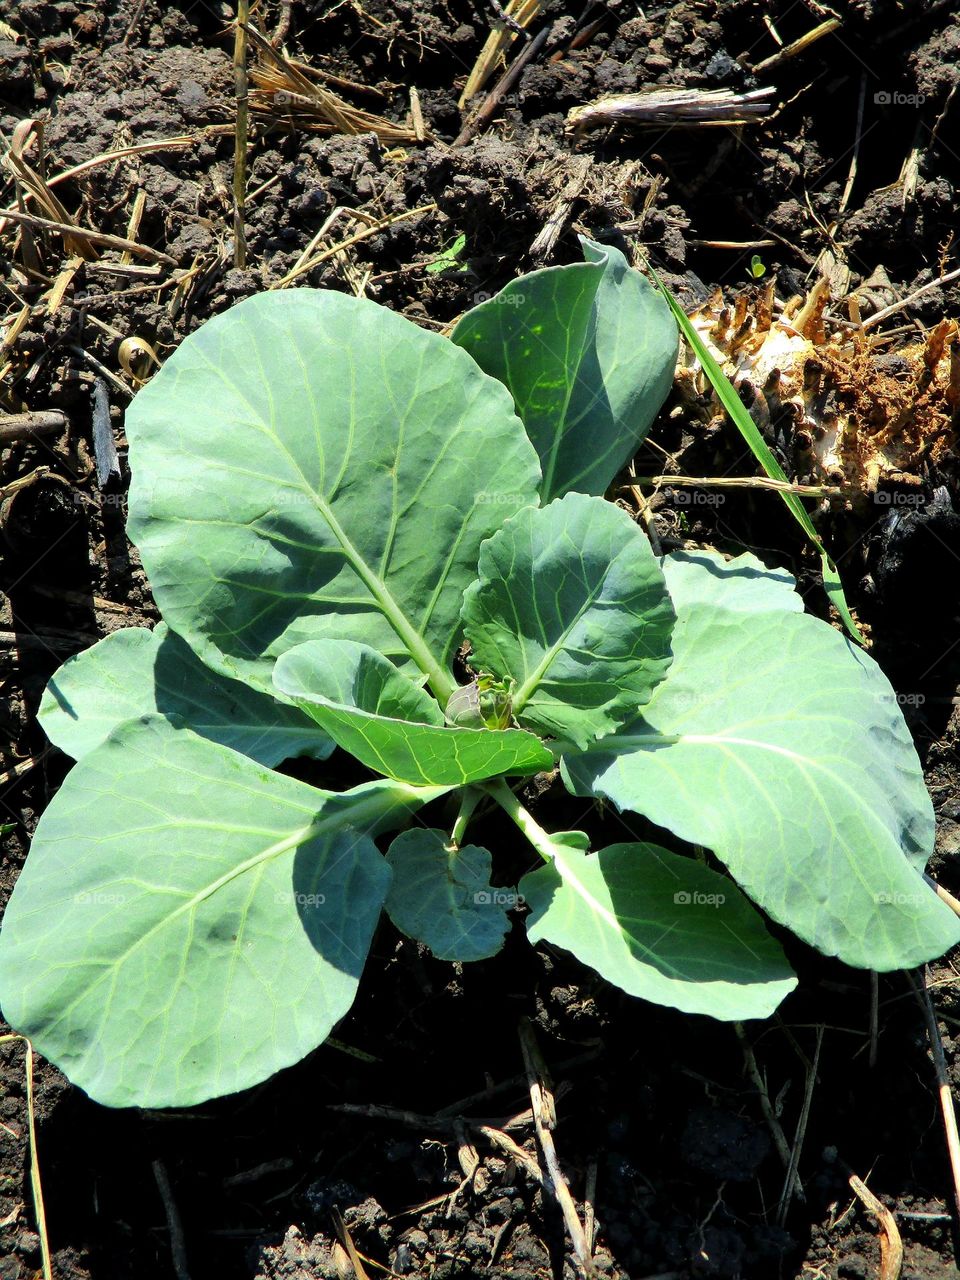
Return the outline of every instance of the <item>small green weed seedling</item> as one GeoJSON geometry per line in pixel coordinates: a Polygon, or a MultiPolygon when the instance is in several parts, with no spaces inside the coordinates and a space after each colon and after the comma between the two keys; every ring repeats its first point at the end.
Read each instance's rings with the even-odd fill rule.
{"type": "Polygon", "coordinates": [[[722,1019],[765,1018],[796,983],[761,911],[825,953],[876,971],[920,964],[959,941],[960,922],[921,877],[933,840],[933,812],[896,695],[872,659],[826,623],[805,614],[790,576],[751,557],[681,552],[658,559],[631,516],[602,496],[644,436],[672,384],[678,328],[665,299],[613,249],[585,242],[586,262],[530,273],[464,316],[449,341],[372,302],[325,291],[270,292],[243,302],[191,335],[135,399],[126,417],[132,475],[129,523],[165,622],[155,630],[120,630],[66,663],[50,682],[40,713],[49,737],[78,761],[42,818],[0,933],[0,994],[7,1019],[92,1097],[108,1105],[181,1106],[254,1085],[317,1047],[350,1007],[380,913],[440,958],[470,962],[498,952],[518,903],[529,939],[563,949],[633,996],[722,1019]],[[592,849],[584,832],[547,830],[517,798],[524,780],[557,768],[568,791],[638,814],[713,853],[729,874],[646,841],[592,849]],[[496,853],[466,839],[479,800],[498,803],[530,843],[530,871],[505,888],[496,853]],[[295,755],[325,759],[338,746],[376,777],[337,794],[274,770],[295,755]],[[459,800],[443,830],[419,811],[452,792],[459,800]]]}
{"type": "Polygon", "coordinates": [[[433,260],[424,265],[424,269],[428,274],[459,273],[465,273],[470,270],[469,263],[463,260],[462,256],[466,249],[466,235],[461,233],[433,260]]]}

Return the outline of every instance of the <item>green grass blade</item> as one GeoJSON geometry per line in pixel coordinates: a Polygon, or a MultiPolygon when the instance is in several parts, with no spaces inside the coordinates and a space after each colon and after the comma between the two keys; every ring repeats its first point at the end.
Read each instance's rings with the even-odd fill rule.
{"type": "MultiPolygon", "coordinates": [[[[666,288],[654,270],[648,265],[651,275],[668,303],[684,338],[694,351],[722,406],[769,477],[789,483],[788,477],[767,444],[745,406],[732,382],[728,379],[682,308],[666,288]]],[[[824,589],[852,638],[863,645],[864,640],[849,610],[838,569],[825,547],[807,511],[796,494],[781,491],[780,496],[821,555],[824,589]]]]}
{"type": "Polygon", "coordinates": [[[30,1175],[36,1220],[41,1249],[42,1273],[44,1280],[53,1280],[52,1264],[37,1150],[34,1071],[34,1052],[32,1043],[29,1038],[16,1034],[0,1035],[0,1045],[22,1041],[25,1047],[25,1072],[28,1144],[30,1165],[30,1175]]]}

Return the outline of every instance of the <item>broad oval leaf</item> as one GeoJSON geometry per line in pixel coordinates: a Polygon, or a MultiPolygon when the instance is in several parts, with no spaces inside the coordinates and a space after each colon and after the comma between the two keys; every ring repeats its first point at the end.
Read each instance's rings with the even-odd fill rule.
{"type": "Polygon", "coordinates": [[[490,885],[491,857],[489,850],[474,845],[452,846],[444,831],[416,827],[401,833],[392,843],[386,857],[393,874],[385,909],[399,931],[425,944],[438,959],[465,962],[488,958],[501,950],[510,923],[506,911],[519,902],[516,890],[495,889],[490,885]]]}
{"type": "Polygon", "coordinates": [[[290,650],[278,660],[273,676],[277,689],[315,719],[327,735],[371,769],[397,779],[419,785],[462,785],[504,774],[531,774],[554,768],[554,755],[532,734],[517,729],[497,730],[444,727],[444,716],[435,700],[395,669],[388,659],[369,647],[348,641],[313,641],[290,650]]]}
{"type": "Polygon", "coordinates": [[[873,660],[826,623],[783,606],[783,583],[771,580],[768,608],[761,605],[754,568],[744,580],[740,564],[701,554],[667,556],[663,568],[678,605],[673,667],[638,720],[583,754],[565,759],[563,776],[575,794],[603,796],[716,853],[748,895],[772,917],[822,951],[854,965],[882,971],[916,965],[943,953],[960,939],[960,922],[924,883],[920,873],[933,847],[933,814],[917,756],[891,686],[873,660]],[[720,607],[715,596],[716,575],[725,575],[731,608],[720,607]],[[750,592],[755,606],[748,611],[735,607],[742,590],[750,592]]]}
{"type": "Polygon", "coordinates": [[[176,718],[201,736],[235,749],[268,766],[305,753],[324,760],[335,746],[302,711],[205,667],[186,643],[162,623],[152,631],[145,628],[126,628],[113,632],[82,653],[68,659],[49,680],[37,716],[50,741],[76,760],[101,743],[123,721],[154,713],[176,718]]]}
{"type": "Polygon", "coordinates": [[[389,870],[369,837],[386,826],[404,826],[412,809],[442,793],[379,781],[338,796],[268,771],[246,757],[155,717],[125,723],[74,767],[39,823],[31,851],[6,910],[0,941],[0,1002],[7,1020],[94,1099],[111,1106],[180,1107],[257,1084],[321,1044],[351,1004],[389,882],[389,870]]]}
{"type": "Polygon", "coordinates": [[[778,943],[770,935],[760,915],[733,883],[708,867],[649,843],[615,844],[592,856],[560,844],[552,862],[524,877],[518,889],[531,910],[526,922],[530,942],[545,940],[568,951],[628,994],[685,1011],[730,1020],[768,1017],[797,983],[778,943]]]}
{"type": "Polygon", "coordinates": [[[675,616],[662,572],[645,536],[625,511],[601,499],[570,493],[542,509],[527,508],[514,517],[481,548],[478,582],[465,593],[463,617],[475,667],[518,682],[513,694],[514,712],[521,724],[582,746],[619,726],[648,700],[671,662],[670,638],[675,616]]]}
{"type": "Polygon", "coordinates": [[[581,238],[586,262],[536,271],[511,282],[499,294],[465,314],[454,330],[451,338],[508,388],[542,463],[541,497],[544,503],[571,490],[602,495],[644,438],[672,386],[679,345],[678,330],[667,303],[639,272],[630,269],[620,250],[581,238]]]}
{"type": "Polygon", "coordinates": [[[506,391],[455,345],[372,302],[326,291],[290,290],[263,293],[210,320],[186,340],[135,398],[126,416],[132,474],[129,531],[140,550],[161,614],[206,663],[269,692],[273,661],[288,648],[320,635],[358,640],[427,673],[439,698],[453,692],[449,667],[459,642],[459,611],[463,590],[474,579],[479,545],[513,512],[536,501],[540,468],[506,391]]]}

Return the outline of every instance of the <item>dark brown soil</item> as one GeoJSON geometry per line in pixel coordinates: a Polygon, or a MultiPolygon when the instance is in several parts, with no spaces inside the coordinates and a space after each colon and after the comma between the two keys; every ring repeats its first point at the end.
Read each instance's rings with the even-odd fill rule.
{"type": "MultiPolygon", "coordinates": [[[[746,284],[754,252],[792,293],[831,244],[847,258],[854,288],[882,265],[901,296],[952,268],[959,211],[960,23],[945,0],[760,0],[544,5],[552,39],[488,128],[459,149],[457,95],[493,20],[482,0],[292,2],[287,52],[367,89],[342,91],[363,109],[403,122],[416,85],[431,141],[390,148],[371,135],[327,137],[254,118],[245,271],[232,267],[230,195],[233,108],[228,4],[0,0],[0,139],[6,151],[20,121],[41,119],[47,178],[117,147],[179,137],[188,143],[98,166],[53,189],[80,224],[125,237],[138,195],[144,202],[136,238],[178,264],[119,266],[116,251],[77,264],[55,309],[46,297],[70,255],[55,232],[17,246],[12,228],[0,233],[6,326],[29,307],[24,325],[0,351],[0,408],[65,411],[68,431],[4,449],[2,484],[50,468],[0,508],[4,769],[37,762],[4,778],[2,819],[11,822],[0,878],[6,900],[37,819],[67,770],[32,718],[46,679],[63,659],[113,628],[155,620],[149,589],[123,531],[125,476],[97,486],[91,435],[91,373],[105,376],[123,462],[122,416],[134,386],[118,350],[124,337],[150,342],[162,359],[207,317],[285,275],[337,205],[381,217],[432,203],[437,209],[393,224],[313,269],[300,283],[364,293],[437,329],[535,262],[529,249],[583,155],[590,167],[550,262],[577,259],[576,231],[646,249],[687,300],[746,284]],[[596,133],[579,143],[563,130],[567,110],[586,100],[655,83],[744,90],[771,83],[781,108],[761,129],[596,133]],[[750,69],[776,50],[765,16],[787,44],[836,11],[843,27],[768,71],[750,69]],[[463,233],[465,271],[428,268],[463,233]],[[715,242],[774,241],[760,249],[715,248],[715,242]],[[586,44],[570,46],[595,17],[603,21],[586,44]]],[[[734,1028],[628,1000],[565,957],[529,950],[518,927],[497,959],[463,968],[436,962],[383,925],[354,1008],[337,1035],[366,1058],[329,1046],[252,1092],[181,1114],[113,1112],[94,1105],[41,1061],[35,1104],[50,1235],[61,1280],[150,1280],[177,1275],[171,1230],[155,1171],[164,1170],[179,1214],[189,1275],[294,1280],[352,1274],[336,1247],[332,1211],[338,1207],[369,1273],[441,1277],[574,1275],[559,1211],[511,1161],[476,1137],[477,1171],[464,1183],[465,1132],[336,1110],[373,1104],[431,1116],[445,1109],[502,1123],[529,1107],[516,1028],[519,1014],[530,1015],[561,1093],[556,1147],[580,1208],[594,1169],[598,1271],[608,1277],[871,1277],[880,1273],[878,1228],[848,1188],[854,1171],[898,1214],[910,1280],[956,1275],[949,1172],[924,1021],[904,974],[880,979],[877,1061],[870,1066],[870,976],[823,960],[786,938],[802,984],[774,1021],[745,1030],[788,1137],[798,1126],[809,1062],[823,1036],[799,1170],[805,1196],[777,1214],[784,1178],[734,1028]]],[[[956,892],[960,879],[958,520],[947,501],[890,534],[888,508],[867,521],[838,515],[824,524],[877,657],[902,693],[940,818],[934,874],[956,892]]],[[[722,549],[748,548],[799,573],[812,609],[827,613],[812,557],[774,494],[709,504],[661,502],[656,525],[667,547],[703,540],[722,549]]],[[[36,1276],[41,1258],[29,1190],[22,1046],[0,1045],[5,1096],[0,1104],[0,1279],[36,1276]]],[[[750,470],[737,436],[688,430],[667,409],[654,437],[690,475],[750,470]]],[[[931,973],[951,1077],[960,1086],[957,980],[948,958],[931,973]]],[[[896,322],[928,325],[960,309],[958,286],[930,290],[896,322]]],[[[584,822],[578,803],[557,794],[541,800],[552,826],[584,822]]],[[[929,472],[921,483],[957,499],[957,474],[929,472]]],[[[265,2],[256,20],[272,32],[280,6],[265,2]]],[[[637,469],[660,471],[663,454],[648,449],[637,469]]],[[[16,207],[15,185],[4,172],[2,206],[16,207]]],[[[626,838],[616,818],[606,816],[606,839],[626,838]]],[[[328,245],[359,227],[335,222],[328,245]]],[[[510,1131],[533,1151],[529,1124],[510,1131]]]]}

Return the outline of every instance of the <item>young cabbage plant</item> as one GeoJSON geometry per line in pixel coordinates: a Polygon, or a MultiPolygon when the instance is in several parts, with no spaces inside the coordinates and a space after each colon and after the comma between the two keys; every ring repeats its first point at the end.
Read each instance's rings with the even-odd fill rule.
{"type": "Polygon", "coordinates": [[[933,838],[933,812],[896,696],[873,660],[832,627],[804,613],[790,577],[746,554],[730,561],[708,551],[657,557],[630,515],[602,496],[648,430],[671,385],[679,341],[670,308],[616,250],[584,241],[586,262],[533,272],[465,315],[449,341],[369,301],[310,289],[263,293],[212,319],[187,339],[135,399],[126,417],[132,474],[129,523],[165,622],[154,631],[120,630],[66,663],[51,680],[39,714],[50,739],[78,761],[42,818],[0,932],[0,997],[7,1020],[91,1096],[108,1105],[181,1106],[254,1085],[319,1046],[350,1007],[380,913],[441,958],[470,962],[497,952],[519,903],[529,940],[563,948],[631,995],[720,1019],[765,1018],[796,983],[762,912],[827,954],[876,971],[917,965],[960,940],[960,923],[922,879],[933,838]],[[712,852],[729,874],[645,840],[592,849],[584,832],[552,830],[517,798],[525,779],[556,769],[573,795],[608,801],[712,852]],[[530,844],[530,869],[514,887],[470,826],[480,799],[499,804],[530,844]],[[336,747],[362,765],[357,786],[335,793],[275,770],[294,755],[323,760],[336,747]]]}

